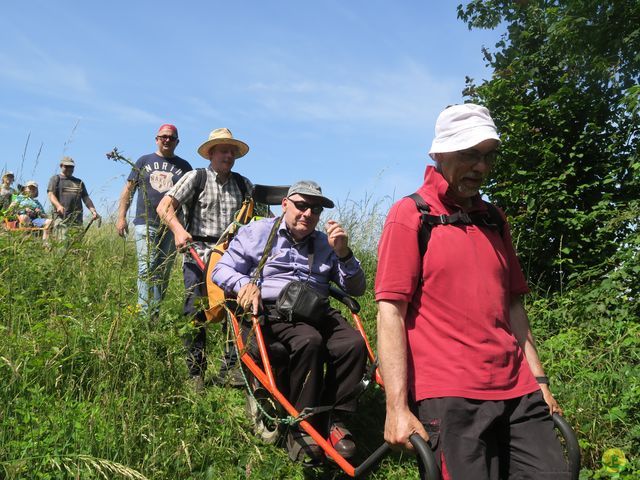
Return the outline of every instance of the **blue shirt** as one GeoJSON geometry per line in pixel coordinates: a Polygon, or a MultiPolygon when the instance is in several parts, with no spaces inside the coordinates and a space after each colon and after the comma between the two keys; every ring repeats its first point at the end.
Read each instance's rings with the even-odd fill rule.
{"type": "Polygon", "coordinates": [[[136,216],[133,221],[134,225],[143,225],[147,223],[152,226],[159,226],[160,222],[156,209],[159,203],[167,191],[171,189],[185,173],[192,170],[191,165],[185,160],[177,156],[166,158],[153,153],[138,158],[127,180],[133,182],[137,191],[136,216]]]}
{"type": "MultiPolygon", "coordinates": [[[[262,299],[266,301],[275,301],[286,284],[293,280],[308,281],[319,292],[328,296],[330,280],[334,282],[350,295],[358,296],[364,293],[366,286],[365,276],[358,260],[353,256],[344,262],[340,261],[328,242],[326,234],[316,231],[300,242],[295,242],[289,233],[283,220],[278,230],[270,253],[264,267],[258,284],[261,288],[262,299]],[[310,274],[308,258],[310,242],[313,242],[314,259],[310,274]]],[[[241,288],[249,282],[262,256],[270,233],[276,218],[270,218],[253,222],[241,228],[235,238],[231,241],[228,249],[214,268],[211,279],[229,294],[237,294],[241,288]]]]}

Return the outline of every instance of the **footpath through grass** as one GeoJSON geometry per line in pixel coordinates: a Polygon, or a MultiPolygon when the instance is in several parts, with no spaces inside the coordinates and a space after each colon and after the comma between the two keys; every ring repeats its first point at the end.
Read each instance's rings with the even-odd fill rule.
{"type": "MultiPolygon", "coordinates": [[[[110,224],[91,230],[83,243],[44,250],[40,241],[29,236],[0,233],[0,376],[0,479],[130,478],[135,479],[269,479],[344,478],[337,469],[308,471],[289,461],[284,449],[262,443],[254,436],[244,411],[244,394],[239,390],[209,386],[204,395],[196,395],[189,389],[180,332],[186,327],[181,316],[182,290],[179,260],[174,269],[171,286],[158,323],[151,325],[138,317],[135,306],[136,265],[133,244],[119,239],[110,224]]],[[[629,290],[611,274],[604,280],[556,298],[535,297],[528,305],[543,358],[555,392],[571,424],[578,432],[585,462],[584,478],[637,478],[640,426],[640,331],[632,299],[621,299],[629,290]],[[607,472],[599,458],[610,447],[619,447],[630,461],[607,472]]],[[[380,390],[372,390],[363,398],[354,429],[361,452],[356,464],[381,443],[384,418],[384,400],[380,390]]],[[[416,464],[412,457],[391,455],[368,477],[374,479],[418,479],[416,464]]],[[[369,290],[361,300],[366,328],[375,346],[375,306],[372,292],[376,255],[360,253],[369,281],[369,290]]],[[[217,369],[217,360],[223,340],[219,325],[210,328],[210,375],[217,369]]]]}

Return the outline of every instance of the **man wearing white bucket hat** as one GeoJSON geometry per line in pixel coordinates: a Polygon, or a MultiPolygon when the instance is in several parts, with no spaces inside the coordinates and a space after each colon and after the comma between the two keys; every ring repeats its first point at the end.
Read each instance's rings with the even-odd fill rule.
{"type": "MultiPolygon", "coordinates": [[[[234,137],[228,128],[219,128],[211,132],[208,138],[198,149],[199,155],[211,162],[207,169],[197,169],[185,174],[175,186],[169,190],[158,205],[157,210],[160,217],[169,227],[173,233],[177,250],[183,250],[189,245],[193,246],[202,260],[206,263],[209,256],[220,236],[232,221],[234,214],[240,207],[245,196],[251,193],[254,185],[245,177],[232,171],[235,161],[248,153],[250,146],[234,137]],[[182,205],[187,207],[186,219],[182,221],[176,213],[182,205]]],[[[199,305],[201,299],[206,297],[204,275],[190,256],[186,255],[183,270],[186,293],[184,315],[195,320],[198,326],[194,334],[185,336],[185,345],[188,351],[187,360],[190,375],[197,390],[202,388],[206,364],[205,350],[206,346],[206,333],[204,313],[199,305]]]]}
{"type": "Polygon", "coordinates": [[[549,382],[542,367],[520,297],[529,290],[516,256],[504,214],[481,198],[480,189],[494,162],[500,142],[495,125],[487,109],[479,105],[465,104],[448,107],[438,117],[430,154],[436,165],[427,167],[424,183],[416,193],[397,202],[389,211],[379,246],[375,293],[378,304],[378,344],[380,365],[385,386],[387,409],[384,439],[397,448],[412,449],[408,437],[415,432],[429,440],[444,479],[470,479],[509,478],[561,479],[569,476],[549,413],[562,412],[549,389],[549,382]]]}

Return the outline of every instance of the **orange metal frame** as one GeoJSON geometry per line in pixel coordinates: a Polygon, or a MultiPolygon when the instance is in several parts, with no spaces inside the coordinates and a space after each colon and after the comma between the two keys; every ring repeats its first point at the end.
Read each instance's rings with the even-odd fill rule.
{"type": "MultiPolygon", "coordinates": [[[[266,390],[279,402],[289,415],[297,417],[301,414],[291,404],[279,390],[276,384],[264,339],[257,316],[252,316],[252,327],[258,347],[263,368],[258,365],[250,355],[243,339],[241,329],[236,316],[229,312],[237,345],[241,360],[266,390]]],[[[317,443],[349,477],[357,477],[357,468],[352,465],[334,449],[332,445],[306,420],[302,420],[299,424],[317,443]]],[[[352,316],[356,327],[365,340],[369,358],[373,364],[376,360],[367,338],[360,318],[357,314],[352,312],[352,316]]],[[[376,383],[383,386],[377,366],[375,376],[376,383]]]]}

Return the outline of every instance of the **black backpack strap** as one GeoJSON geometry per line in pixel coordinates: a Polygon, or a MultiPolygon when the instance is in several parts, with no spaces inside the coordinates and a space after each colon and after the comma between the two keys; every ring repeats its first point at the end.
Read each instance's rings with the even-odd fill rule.
{"type": "Polygon", "coordinates": [[[498,231],[502,237],[504,235],[505,221],[496,206],[483,200],[487,208],[487,213],[473,213],[469,214],[465,212],[459,211],[449,215],[430,215],[430,208],[421,195],[416,192],[406,197],[413,199],[421,216],[421,223],[418,235],[419,248],[422,258],[426,252],[432,228],[437,225],[470,225],[483,226],[498,231]]]}
{"type": "Polygon", "coordinates": [[[484,201],[484,202],[487,207],[487,211],[490,222],[486,225],[491,228],[495,228],[499,232],[502,237],[504,237],[505,227],[506,222],[498,210],[496,206],[488,202],[484,201]]]}
{"type": "Polygon", "coordinates": [[[185,229],[191,233],[190,230],[192,223],[195,205],[206,186],[207,180],[207,175],[206,168],[196,168],[195,187],[191,203],[188,208],[189,208],[188,218],[185,223],[185,229]]]}
{"type": "Polygon", "coordinates": [[[245,183],[243,176],[236,172],[234,172],[232,170],[231,174],[237,185],[240,190],[243,202],[246,197],[248,192],[247,193],[247,188],[246,181],[245,183]]]}
{"type": "Polygon", "coordinates": [[[423,197],[416,192],[406,197],[411,198],[415,203],[417,208],[421,215],[420,224],[420,229],[418,233],[418,245],[419,243],[420,256],[423,257],[426,252],[428,243],[430,238],[431,229],[434,224],[429,222],[429,218],[433,217],[435,216],[429,214],[430,210],[429,206],[423,198],[423,197]]]}

